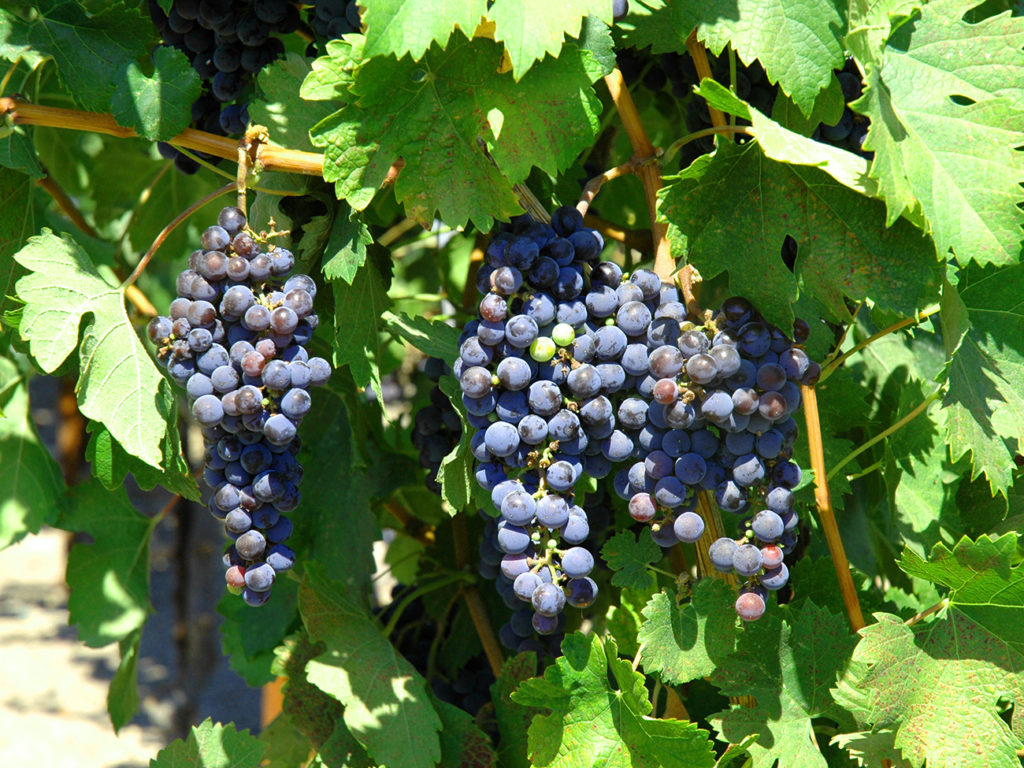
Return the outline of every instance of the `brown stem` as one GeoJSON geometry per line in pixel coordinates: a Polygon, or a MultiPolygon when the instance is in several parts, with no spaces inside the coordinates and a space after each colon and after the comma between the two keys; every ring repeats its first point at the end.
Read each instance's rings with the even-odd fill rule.
{"type": "Polygon", "coordinates": [[[698,301],[697,290],[702,281],[702,277],[693,265],[688,264],[679,271],[676,277],[688,314],[698,321],[702,321],[703,309],[698,301]]]}
{"type": "Polygon", "coordinates": [[[513,185],[513,190],[525,210],[535,221],[549,224],[551,220],[550,214],[545,207],[525,184],[520,183],[513,185]]]}
{"type": "MultiPolygon", "coordinates": [[[[656,164],[643,164],[639,169],[638,174],[643,184],[649,211],[655,255],[654,270],[663,280],[669,278],[675,270],[675,262],[671,255],[667,236],[667,224],[657,221],[657,198],[661,185],[660,170],[656,164]]],[[[655,155],[655,149],[647,135],[629,91],[619,69],[615,68],[604,80],[628,136],[636,158],[647,158],[655,155]]]]}
{"type": "Polygon", "coordinates": [[[236,190],[236,183],[232,182],[205,196],[182,212],[161,231],[135,268],[124,284],[125,288],[130,287],[146,267],[158,249],[173,230],[193,213],[217,197],[236,190]]]}
{"type": "MultiPolygon", "coordinates": [[[[496,678],[500,675],[504,662],[503,654],[496,634],[491,624],[482,599],[475,584],[466,584],[461,590],[468,607],[472,621],[482,644],[489,663],[496,678]]],[[[465,519],[460,512],[452,518],[453,541],[456,567],[461,570],[466,570],[470,566],[471,558],[465,519]]]]}
{"type": "Polygon", "coordinates": [[[840,589],[851,626],[855,632],[863,628],[865,624],[832,505],[828,486],[818,408],[815,388],[808,386],[801,387],[812,469],[815,477],[815,498],[817,508],[839,583],[840,589]]]}
{"type": "MultiPolygon", "coordinates": [[[[690,33],[686,41],[686,45],[690,53],[698,75],[700,79],[713,78],[705,47],[696,37],[696,29],[690,33]]],[[[718,128],[727,127],[727,122],[722,112],[708,104],[708,109],[712,125],[718,128]]]]}
{"type": "Polygon", "coordinates": [[[946,608],[950,602],[948,597],[942,599],[936,604],[927,609],[916,614],[904,622],[905,626],[912,626],[925,618],[946,608]]]}
{"type": "Polygon", "coordinates": [[[583,188],[580,199],[576,206],[581,214],[586,215],[593,200],[605,182],[637,171],[638,164],[633,160],[610,169],[601,174],[590,179],[583,188]]]}

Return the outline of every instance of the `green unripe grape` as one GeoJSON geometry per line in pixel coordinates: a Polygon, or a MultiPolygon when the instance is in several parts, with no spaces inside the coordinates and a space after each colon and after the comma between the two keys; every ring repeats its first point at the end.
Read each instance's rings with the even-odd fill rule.
{"type": "Polygon", "coordinates": [[[530,344],[530,354],[533,359],[538,362],[546,362],[552,359],[556,351],[555,343],[548,337],[539,337],[530,344]]]}
{"type": "Polygon", "coordinates": [[[576,337],[575,331],[573,327],[566,323],[559,323],[551,330],[551,338],[559,347],[566,347],[573,343],[576,337]]]}

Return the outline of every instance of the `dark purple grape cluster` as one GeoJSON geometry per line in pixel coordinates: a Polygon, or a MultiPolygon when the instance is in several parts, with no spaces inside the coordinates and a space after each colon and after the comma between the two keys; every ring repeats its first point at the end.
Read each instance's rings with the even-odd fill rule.
{"type": "Polygon", "coordinates": [[[575,486],[585,473],[600,477],[610,472],[611,460],[602,449],[614,429],[613,405],[608,396],[625,386],[625,375],[617,364],[579,365],[574,361],[577,332],[597,323],[583,299],[586,281],[601,282],[603,275],[621,274],[614,264],[598,263],[604,243],[600,233],[584,226],[581,214],[572,206],[557,209],[550,225],[521,217],[494,236],[476,280],[481,296],[477,318],[465,327],[453,373],[460,382],[469,422],[477,430],[470,443],[477,462],[476,477],[502,515],[494,530],[493,543],[502,553],[498,575],[499,589],[532,607],[531,626],[541,636],[558,632],[564,606],[587,607],[597,598],[597,584],[590,577],[595,557],[582,544],[589,534],[588,514],[575,503],[575,486]]]}
{"type": "MultiPolygon", "coordinates": [[[[201,130],[220,135],[237,135],[244,132],[249,122],[247,108],[242,98],[254,75],[285,52],[284,42],[276,36],[296,31],[301,23],[300,15],[295,5],[287,0],[174,0],[169,13],[165,13],[156,0],[148,0],[150,15],[165,45],[172,46],[185,53],[203,83],[203,93],[193,106],[192,125],[201,130]]],[[[164,157],[174,160],[176,168],[183,173],[193,173],[199,168],[195,161],[162,142],[158,147],[164,157]]],[[[195,153],[205,160],[216,163],[219,159],[204,153],[195,153]]]]}
{"type": "Polygon", "coordinates": [[[863,90],[863,84],[860,73],[853,58],[848,58],[843,69],[836,72],[843,94],[845,106],[841,118],[833,125],[820,124],[811,135],[815,140],[848,150],[870,159],[874,154],[863,149],[870,122],[867,117],[855,113],[847,106],[861,97],[863,90]]]}
{"type": "Polygon", "coordinates": [[[224,556],[227,586],[251,605],[265,604],[277,574],[293,567],[296,554],[284,544],[293,530],[288,515],[299,505],[302,469],[296,458],[300,445],[296,430],[312,404],[307,387],[325,384],[332,373],[326,359],[310,357],[305,349],[319,321],[312,307],[317,288],[310,276],[289,274],[296,263],[290,250],[271,244],[246,227],[246,216],[236,207],[226,207],[220,211],[217,224],[204,230],[201,247],[190,254],[189,265],[177,278],[177,297],[170,305],[169,316],[158,316],[149,323],[148,334],[171,378],[187,390],[193,417],[202,427],[206,443],[204,479],[211,491],[209,511],[223,522],[233,544],[224,556]]]}
{"type": "MultiPolygon", "coordinates": [[[[461,421],[458,413],[448,398],[435,383],[429,394],[430,403],[417,411],[414,417],[411,439],[414,446],[418,449],[420,465],[427,469],[426,487],[440,496],[441,487],[437,480],[437,475],[444,457],[448,455],[460,441],[462,432],[461,421]]],[[[438,382],[442,376],[449,372],[447,365],[440,358],[428,358],[424,367],[425,374],[434,382],[438,382]]]]}
{"type": "MultiPolygon", "coordinates": [[[[699,325],[687,321],[685,307],[673,300],[657,306],[646,329],[646,343],[636,342],[636,361],[623,359],[623,365],[638,371],[637,398],[631,399],[628,417],[641,427],[634,440],[641,450],[632,465],[616,474],[614,485],[634,520],[651,525],[652,536],[662,547],[701,539],[706,523],[696,511],[698,491],[712,493],[719,508],[743,516],[741,542],[722,538],[711,546],[710,559],[718,570],[735,572],[747,580],[736,607],[742,618],[752,621],[764,613],[767,591],[781,589],[789,577],[781,556],[795,548],[797,518],[792,490],[800,482],[801,470],[791,459],[798,428],[793,417],[801,405],[800,384],[816,381],[821,369],[800,346],[762,319],[746,299],[728,298],[719,313],[699,325]]],[[[799,342],[806,340],[807,325],[798,320],[793,331],[799,342]]]]}
{"type": "Polygon", "coordinates": [[[315,33],[320,46],[317,42],[310,43],[306,53],[309,57],[324,53],[322,42],[337,39],[347,34],[361,32],[361,8],[355,0],[315,0],[307,15],[308,23],[315,33]]]}

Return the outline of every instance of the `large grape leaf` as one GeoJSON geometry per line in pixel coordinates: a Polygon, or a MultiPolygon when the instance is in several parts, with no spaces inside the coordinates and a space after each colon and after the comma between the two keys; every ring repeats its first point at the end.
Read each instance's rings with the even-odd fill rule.
{"type": "Polygon", "coordinates": [[[753,696],[757,703],[753,708],[735,706],[710,718],[724,741],[735,744],[750,734],[761,734],[749,748],[754,768],[771,768],[777,761],[780,766],[825,767],[827,763],[814,739],[812,719],[827,714],[834,704],[830,691],[856,643],[845,617],[834,614],[807,601],[795,618],[790,614],[785,621],[779,610],[771,610],[759,620],[748,624],[740,637],[736,651],[717,668],[711,678],[724,694],[732,696],[753,696]]]}
{"type": "Polygon", "coordinates": [[[4,468],[0,473],[0,549],[19,541],[30,533],[37,533],[43,524],[52,522],[58,516],[58,505],[64,491],[64,483],[58,466],[40,439],[30,414],[27,382],[13,361],[0,357],[0,467],[4,468]]]}
{"type": "Polygon", "coordinates": [[[550,715],[535,715],[529,730],[529,753],[533,765],[572,768],[579,766],[602,766],[606,768],[700,768],[714,765],[714,754],[707,733],[690,722],[649,717],[652,708],[642,675],[633,670],[628,661],[619,658],[614,640],[574,633],[564,638],[561,655],[542,677],[524,681],[512,696],[512,700],[520,704],[552,711],[550,715]]]}
{"type": "Polygon", "coordinates": [[[181,452],[180,437],[177,427],[168,429],[162,445],[163,463],[166,469],[158,470],[127,453],[104,426],[90,421],[86,429],[91,433],[85,455],[93,475],[109,489],[115,489],[122,486],[127,475],[131,473],[140,487],[147,491],[159,484],[170,491],[190,500],[199,501],[201,493],[181,452]]]}
{"type": "Polygon", "coordinates": [[[208,718],[197,726],[192,726],[186,739],[178,739],[160,751],[150,763],[150,768],[257,768],[260,764],[267,745],[250,734],[248,730],[237,731],[234,724],[222,725],[208,718]]]}
{"type": "Polygon", "coordinates": [[[76,389],[80,411],[88,418],[101,422],[128,452],[159,470],[164,459],[162,446],[174,405],[169,385],[143,347],[125,311],[123,291],[110,286],[98,274],[88,256],[74,240],[45,229],[13,257],[31,273],[16,282],[17,294],[26,304],[20,328],[22,338],[29,342],[31,354],[45,372],[54,372],[79,347],[79,376],[76,389]],[[79,344],[79,325],[85,324],[79,344]]]}
{"type": "Polygon", "coordinates": [[[969,454],[972,464],[971,480],[985,474],[993,495],[1006,492],[1013,481],[1014,458],[1024,444],[1024,313],[1020,303],[1020,293],[1024,288],[1024,265],[1003,268],[975,266],[962,270],[958,287],[944,286],[941,314],[944,340],[951,358],[946,373],[948,389],[943,400],[947,435],[952,461],[969,454]]]}
{"type": "Polygon", "coordinates": [[[168,46],[159,46],[154,50],[152,75],[147,76],[136,62],[127,63],[113,94],[111,102],[112,113],[119,124],[133,128],[140,136],[152,140],[164,140],[172,138],[188,126],[192,119],[191,107],[200,94],[202,87],[199,77],[182,51],[168,46]]]}
{"type": "Polygon", "coordinates": [[[357,270],[350,284],[341,279],[332,281],[335,302],[334,333],[334,364],[339,365],[348,365],[357,384],[361,386],[371,385],[380,394],[380,374],[379,370],[380,344],[379,326],[382,315],[391,303],[387,295],[387,279],[375,262],[369,261],[357,270]]]}
{"type": "Polygon", "coordinates": [[[952,247],[961,263],[1008,264],[1021,260],[1024,214],[1018,207],[1024,196],[1018,183],[1024,178],[1024,132],[1024,19],[1011,18],[1009,11],[971,25],[961,20],[961,14],[978,2],[964,3],[957,0],[938,0],[922,7],[919,20],[901,26],[888,42],[881,67],[869,67],[865,94],[853,107],[871,119],[865,148],[876,152],[870,171],[887,203],[889,222],[919,205],[927,219],[939,253],[943,255],[952,247]]]}
{"type": "Polygon", "coordinates": [[[880,307],[909,316],[935,299],[938,292],[939,264],[930,241],[904,219],[887,228],[881,203],[869,201],[838,183],[818,168],[782,164],[766,158],[755,141],[740,146],[724,141],[714,155],[701,157],[667,184],[660,194],[659,217],[668,221],[674,252],[682,252],[684,242],[687,260],[698,268],[706,279],[728,270],[731,292],[746,296],[778,327],[789,328],[793,320],[792,303],[800,289],[818,299],[837,320],[848,317],[844,297],[859,301],[869,296],[880,307]],[[795,274],[788,270],[779,253],[787,233],[799,243],[795,274]]]}
{"type": "Polygon", "coordinates": [[[894,29],[904,23],[924,4],[922,0],[850,0],[848,7],[848,31],[844,41],[846,46],[861,63],[876,62],[881,59],[885,43],[894,29]]]}
{"type": "Polygon", "coordinates": [[[273,599],[266,605],[258,607],[249,606],[238,596],[225,592],[217,605],[217,611],[224,619],[220,627],[221,647],[231,666],[253,688],[269,683],[274,679],[272,668],[275,657],[275,650],[297,619],[298,584],[290,579],[280,581],[274,585],[273,599]]]}
{"type": "Polygon", "coordinates": [[[710,675],[718,665],[734,650],[738,634],[736,615],[734,607],[734,589],[720,579],[704,578],[695,585],[691,601],[680,606],[664,591],[656,593],[642,611],[644,620],[639,629],[638,640],[642,645],[641,662],[646,672],[656,673],[663,682],[675,685],[710,675]]]}
{"type": "Polygon", "coordinates": [[[337,583],[330,582],[319,567],[309,566],[299,594],[300,612],[311,636],[325,644],[326,651],[306,665],[308,680],[344,705],[344,723],[372,758],[382,763],[410,768],[433,768],[442,754],[438,734],[441,722],[428,697],[424,680],[337,583]]]}
{"type": "Polygon", "coordinates": [[[309,741],[315,749],[319,750],[328,742],[338,725],[341,730],[345,730],[341,721],[342,707],[340,703],[308,681],[306,671],[307,662],[324,652],[324,645],[311,640],[307,633],[303,630],[284,639],[274,650],[273,673],[286,679],[282,687],[282,712],[291,719],[295,726],[309,741]]]}
{"type": "Polygon", "coordinates": [[[37,13],[28,21],[21,19],[11,10],[0,9],[0,54],[13,61],[27,52],[33,61],[52,57],[67,92],[86,110],[107,111],[116,85],[123,77],[124,68],[144,54],[153,34],[151,22],[136,8],[130,8],[120,1],[109,3],[99,13],[89,14],[78,0],[42,0],[34,4],[37,13]]]}
{"type": "Polygon", "coordinates": [[[1017,534],[1007,534],[999,538],[961,539],[953,549],[938,544],[927,561],[906,550],[899,565],[909,574],[927,579],[948,588],[948,606],[937,617],[910,627],[893,614],[875,614],[876,623],[861,630],[861,639],[854,654],[855,663],[842,683],[866,697],[865,718],[875,729],[891,728],[896,730],[895,744],[912,765],[1019,767],[1018,749],[1024,747],[1021,708],[1024,704],[1024,630],[1019,619],[1024,600],[1024,581],[1017,561],[1017,534]],[[1007,726],[1000,715],[1007,700],[1014,706],[1011,726],[1007,726]]]}
{"type": "Polygon", "coordinates": [[[408,54],[415,60],[419,60],[433,44],[445,47],[456,28],[460,28],[467,36],[472,35],[486,13],[488,4],[485,0],[364,0],[360,5],[365,9],[362,18],[366,31],[365,52],[367,56],[377,56],[392,55],[398,58],[408,54]]]}
{"type": "Polygon", "coordinates": [[[601,555],[610,569],[614,572],[611,583],[616,586],[637,589],[649,588],[654,582],[654,576],[647,568],[663,558],[662,550],[646,531],[642,531],[638,538],[630,529],[618,533],[607,541],[601,549],[601,555]]]}
{"type": "Polygon", "coordinates": [[[309,127],[325,117],[332,110],[329,105],[299,97],[300,88],[311,72],[311,66],[308,60],[290,51],[285,57],[264,68],[259,75],[258,80],[263,97],[250,103],[249,110],[251,121],[255,124],[266,126],[269,130],[271,138],[276,144],[297,150],[314,151],[307,132],[309,127]]]}
{"type": "Polygon", "coordinates": [[[66,579],[71,591],[68,603],[70,623],[78,625],[79,638],[89,647],[98,647],[123,639],[142,627],[151,608],[149,600],[149,545],[151,534],[160,517],[145,518],[135,510],[123,489],[111,492],[95,480],[71,488],[66,510],[59,521],[60,528],[90,534],[93,543],[74,543],[68,557],[66,579]]]}
{"type": "Polygon", "coordinates": [[[431,693],[430,699],[442,723],[440,738],[442,754],[440,765],[462,768],[493,768],[497,763],[497,756],[491,739],[480,728],[469,713],[452,704],[440,700],[431,693]]]}
{"type": "Polygon", "coordinates": [[[514,76],[519,80],[534,63],[549,54],[557,56],[563,45],[565,35],[575,38],[579,38],[583,18],[588,15],[606,22],[611,22],[612,3],[601,0],[570,0],[553,4],[547,0],[496,0],[487,12],[488,18],[495,23],[494,38],[502,43],[508,53],[514,76]]]}
{"type": "MultiPolygon", "coordinates": [[[[360,211],[368,205],[395,161],[402,157],[406,164],[395,182],[395,194],[408,213],[427,223],[437,214],[451,225],[469,220],[485,230],[495,216],[506,218],[520,210],[510,186],[524,180],[534,165],[554,175],[570,164],[595,135],[600,105],[590,84],[600,75],[600,67],[590,53],[568,44],[559,56],[537,64],[517,83],[510,73],[497,74],[502,47],[486,38],[469,40],[459,33],[444,50],[433,46],[420,61],[382,57],[367,59],[357,68],[351,90],[357,99],[311,128],[312,143],[325,149],[324,178],[335,183],[338,196],[360,211]]],[[[337,47],[330,49],[339,57],[350,55],[337,47]]]]}

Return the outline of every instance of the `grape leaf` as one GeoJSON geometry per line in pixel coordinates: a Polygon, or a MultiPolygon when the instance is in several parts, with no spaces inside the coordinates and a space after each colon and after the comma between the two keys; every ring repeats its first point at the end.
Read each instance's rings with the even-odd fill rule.
{"type": "Polygon", "coordinates": [[[197,726],[192,726],[186,739],[177,739],[158,753],[155,759],[150,761],[150,768],[257,768],[260,764],[267,745],[250,734],[248,730],[236,731],[234,724],[222,725],[208,718],[197,726]]]}
{"type": "Polygon", "coordinates": [[[199,77],[182,51],[168,46],[158,46],[153,53],[153,75],[147,77],[135,61],[126,64],[111,99],[111,110],[118,124],[133,128],[141,137],[152,140],[166,140],[174,137],[187,127],[192,119],[191,107],[200,94],[202,87],[199,77]]]}
{"type": "Polygon", "coordinates": [[[678,252],[685,237],[688,260],[708,279],[728,269],[731,293],[748,297],[774,325],[788,329],[793,321],[792,303],[799,288],[821,301],[837,320],[848,316],[844,296],[857,302],[870,295],[877,306],[909,316],[933,300],[938,288],[939,266],[932,244],[906,220],[885,228],[880,203],[870,201],[844,187],[816,168],[780,164],[765,157],[755,141],[739,146],[724,141],[713,156],[703,156],[676,177],[660,192],[659,217],[668,221],[673,248],[678,252]],[[788,270],[780,255],[786,233],[799,243],[794,274],[788,270]]]}
{"type": "Polygon", "coordinates": [[[349,100],[352,95],[349,90],[354,80],[354,73],[364,55],[365,36],[350,34],[343,39],[327,41],[326,55],[316,58],[311,64],[311,69],[301,84],[299,91],[300,98],[313,101],[349,100]]]}
{"type": "Polygon", "coordinates": [[[500,737],[499,744],[499,759],[503,768],[530,768],[530,762],[527,756],[528,748],[528,729],[536,710],[522,705],[512,700],[511,695],[521,683],[537,675],[537,658],[535,652],[523,652],[506,660],[496,681],[490,688],[500,737]]]}
{"type": "Polygon", "coordinates": [[[1020,291],[1024,289],[1024,266],[982,269],[975,266],[962,270],[959,287],[944,286],[941,313],[943,336],[951,359],[945,374],[949,387],[943,399],[947,437],[953,462],[968,454],[972,463],[971,480],[985,474],[992,494],[1005,494],[1013,481],[1014,458],[1024,441],[1024,353],[1020,341],[1024,332],[1024,314],[1019,302],[1020,291]]]}
{"type": "Polygon", "coordinates": [[[338,729],[345,730],[341,721],[342,707],[337,701],[308,681],[306,667],[309,661],[323,652],[324,645],[311,640],[305,631],[299,631],[283,640],[274,651],[273,673],[286,679],[282,689],[282,710],[292,721],[298,730],[308,739],[315,749],[320,750],[338,729]]]}
{"type": "Polygon", "coordinates": [[[29,176],[9,172],[0,174],[0,210],[4,210],[4,215],[0,217],[0,318],[12,311],[18,302],[13,300],[15,280],[24,273],[13,257],[36,227],[32,201],[33,191],[37,188],[29,176]]]}
{"type": "Polygon", "coordinates": [[[142,630],[136,630],[119,642],[119,650],[120,660],[119,665],[109,685],[107,697],[107,709],[115,732],[128,723],[139,709],[140,699],[137,684],[137,669],[142,630]]]}
{"type": "Polygon", "coordinates": [[[676,685],[709,675],[734,649],[738,635],[736,615],[733,605],[735,590],[720,579],[703,578],[694,586],[692,601],[680,606],[664,591],[655,593],[642,612],[644,619],[638,634],[638,640],[642,644],[641,659],[645,672],[656,674],[665,683],[676,685]]]}
{"type": "Polygon", "coordinates": [[[1018,184],[1024,176],[1024,153],[1015,149],[1024,144],[1024,90],[1019,73],[1024,69],[1024,19],[1011,18],[1008,11],[971,25],[959,17],[978,1],[938,0],[922,7],[920,19],[899,28],[888,42],[881,67],[869,68],[865,93],[852,107],[870,118],[871,123],[864,148],[876,152],[870,169],[888,206],[889,224],[919,204],[927,218],[939,255],[953,249],[961,263],[1010,264],[1021,260],[1024,214],[1017,205],[1024,197],[1018,184]]]}
{"type": "Polygon", "coordinates": [[[299,94],[300,87],[308,77],[311,70],[310,62],[293,52],[288,52],[285,58],[278,60],[264,68],[258,76],[258,82],[264,98],[252,101],[248,107],[251,120],[254,124],[267,126],[275,143],[292,149],[314,151],[309,138],[308,128],[329,114],[332,108],[328,105],[302,98],[299,94]]]}
{"type": "Polygon", "coordinates": [[[609,567],[615,572],[611,580],[613,585],[633,589],[641,589],[650,588],[654,578],[647,568],[661,559],[663,555],[661,549],[649,534],[641,532],[638,540],[631,531],[621,531],[607,541],[602,548],[601,555],[609,567]]]}
{"type": "Polygon", "coordinates": [[[494,39],[502,43],[508,52],[513,74],[519,80],[533,64],[549,54],[557,56],[562,47],[566,33],[573,38],[580,37],[582,18],[589,16],[607,23],[611,22],[611,4],[602,0],[571,0],[559,3],[551,3],[546,0],[497,0],[487,11],[487,17],[495,23],[494,39]]]}
{"type": "Polygon", "coordinates": [[[427,355],[448,362],[456,359],[459,355],[458,344],[459,330],[442,322],[436,322],[424,317],[410,317],[404,313],[396,314],[386,311],[382,317],[384,328],[391,333],[401,338],[427,355]]]}
{"type": "Polygon", "coordinates": [[[258,738],[267,746],[263,758],[263,764],[269,768],[306,768],[312,747],[309,741],[286,713],[280,712],[272,722],[261,730],[258,738]]]}
{"type": "Polygon", "coordinates": [[[373,262],[369,262],[357,271],[350,285],[340,279],[332,282],[335,301],[335,317],[334,364],[339,365],[348,365],[357,384],[363,386],[372,385],[379,396],[380,390],[380,374],[378,364],[380,353],[380,340],[378,328],[381,316],[390,304],[385,277],[373,262]]]}
{"type": "Polygon", "coordinates": [[[89,533],[94,543],[75,543],[69,552],[66,578],[72,592],[68,600],[69,622],[78,625],[79,638],[89,647],[99,647],[124,638],[142,627],[151,608],[149,597],[149,548],[150,536],[159,518],[146,519],[135,510],[123,489],[108,491],[98,482],[90,481],[70,489],[68,504],[59,522],[60,527],[72,531],[89,533]]]}
{"type": "MultiPolygon", "coordinates": [[[[151,490],[159,484],[171,492],[190,500],[199,501],[201,494],[185,460],[181,453],[180,436],[176,427],[168,429],[162,445],[163,461],[166,470],[157,470],[126,452],[103,425],[90,421],[86,427],[90,435],[85,454],[93,475],[108,489],[115,489],[122,486],[128,473],[132,474],[139,486],[145,490],[151,490]]],[[[173,414],[172,405],[167,408],[173,414]]]]}
{"type": "Polygon", "coordinates": [[[372,237],[366,224],[355,217],[350,208],[341,202],[338,213],[335,217],[324,253],[323,272],[329,281],[342,280],[351,285],[359,271],[367,261],[367,247],[372,241],[372,237]]]}
{"type": "Polygon", "coordinates": [[[494,768],[497,762],[497,756],[490,738],[479,728],[470,714],[456,706],[440,700],[431,693],[430,700],[442,723],[440,738],[442,756],[439,765],[461,768],[494,768]]]}
{"type": "Polygon", "coordinates": [[[489,493],[481,488],[475,477],[475,460],[472,454],[470,443],[476,429],[469,424],[461,400],[461,389],[458,381],[453,376],[445,375],[439,382],[440,390],[449,397],[460,416],[462,429],[459,443],[442,461],[437,474],[437,481],[442,487],[442,496],[449,506],[449,512],[453,515],[472,506],[478,509],[494,509],[489,493]]]}
{"type": "Polygon", "coordinates": [[[11,58],[23,46],[30,47],[30,57],[52,58],[66,90],[84,109],[102,112],[107,110],[116,85],[124,78],[124,68],[143,55],[152,35],[151,23],[135,8],[128,8],[121,2],[110,3],[99,13],[89,15],[81,3],[70,0],[43,0],[35,4],[38,14],[27,22],[16,19],[11,11],[0,11],[3,17],[0,21],[0,52],[11,58]]]}
{"type": "Polygon", "coordinates": [[[82,415],[104,424],[127,452],[158,469],[162,469],[164,439],[174,406],[168,385],[143,347],[125,311],[122,290],[110,286],[100,277],[87,255],[73,239],[55,235],[46,228],[41,235],[33,237],[13,258],[31,272],[15,284],[20,298],[26,302],[20,331],[37,363],[47,372],[55,372],[78,345],[80,366],[76,390],[82,415]],[[84,330],[79,347],[79,326],[87,315],[84,330]]]}
{"type": "Polygon", "coordinates": [[[337,765],[345,768],[378,768],[377,763],[369,758],[365,751],[345,726],[339,719],[329,737],[323,744],[316,756],[315,762],[309,764],[314,768],[332,768],[337,765]]]}
{"type": "Polygon", "coordinates": [[[737,706],[709,717],[723,741],[734,743],[751,734],[760,734],[757,742],[749,747],[753,768],[771,768],[775,765],[825,768],[827,763],[814,741],[812,719],[827,714],[834,704],[829,690],[857,642],[845,619],[807,601],[795,618],[783,619],[782,610],[770,610],[759,620],[746,625],[733,654],[718,666],[710,679],[728,696],[753,696],[758,704],[751,708],[737,706]]]}
{"type": "Polygon", "coordinates": [[[217,611],[224,619],[220,627],[222,652],[228,657],[229,664],[251,687],[255,688],[273,681],[272,668],[275,650],[297,619],[298,584],[290,579],[281,579],[274,586],[273,599],[267,604],[258,608],[247,605],[241,597],[226,592],[218,602],[217,611]]]}
{"type": "MultiPolygon", "coordinates": [[[[13,126],[10,130],[10,134],[0,139],[0,166],[12,169],[28,175],[33,179],[42,179],[46,174],[38,158],[28,129],[21,126],[13,126]]],[[[13,176],[7,184],[16,185],[19,179],[13,176]]],[[[13,222],[18,223],[16,217],[13,222]]]]}
{"type": "Polygon", "coordinates": [[[366,0],[361,4],[365,9],[362,18],[366,31],[365,53],[366,57],[392,55],[399,59],[408,53],[413,60],[420,60],[434,43],[445,48],[455,29],[460,28],[466,36],[471,36],[487,12],[487,0],[366,0]]]}
{"type": "Polygon", "coordinates": [[[838,746],[845,751],[861,766],[865,768],[871,768],[875,766],[888,765],[894,768],[910,768],[910,764],[904,760],[894,744],[895,734],[890,730],[883,730],[878,732],[865,731],[839,734],[833,737],[830,743],[838,746]]]}
{"type": "Polygon", "coordinates": [[[341,702],[344,707],[344,723],[372,758],[382,763],[412,768],[432,768],[442,755],[437,732],[442,724],[428,698],[425,682],[358,606],[351,602],[342,587],[327,580],[320,568],[310,563],[299,593],[300,611],[310,635],[326,644],[326,652],[310,661],[306,668],[309,681],[341,702]]]}
{"type": "MultiPolygon", "coordinates": [[[[502,54],[500,46],[487,39],[468,40],[459,33],[443,51],[433,46],[420,61],[379,57],[366,60],[356,69],[352,92],[358,98],[310,129],[314,146],[325,147],[324,178],[335,183],[337,194],[359,211],[367,206],[399,156],[406,162],[394,185],[395,193],[408,214],[427,224],[437,215],[452,225],[468,220],[485,230],[495,217],[507,218],[520,210],[510,187],[524,180],[534,165],[553,174],[568,166],[595,135],[600,105],[590,84],[600,75],[600,66],[589,53],[569,44],[557,59],[545,59],[517,83],[510,74],[495,73],[502,54]]],[[[338,56],[348,54],[335,47],[338,56]]]]}
{"type": "Polygon", "coordinates": [[[635,767],[690,768],[712,767],[715,761],[710,739],[694,723],[668,719],[649,718],[652,707],[641,675],[633,670],[628,661],[618,658],[614,641],[574,632],[563,640],[561,657],[545,671],[543,678],[533,678],[522,683],[512,697],[516,703],[552,711],[550,715],[535,715],[529,730],[529,753],[533,765],[566,768],[573,766],[635,767]]]}
{"type": "Polygon", "coordinates": [[[906,22],[923,4],[923,0],[850,0],[848,7],[848,32],[843,42],[860,63],[877,62],[882,58],[884,45],[894,29],[906,22]]]}
{"type": "Polygon", "coordinates": [[[30,533],[37,533],[44,523],[52,523],[59,514],[59,504],[65,489],[60,469],[40,439],[31,416],[27,383],[15,364],[6,358],[0,358],[0,467],[5,468],[0,474],[0,550],[18,541],[30,533]]]}

